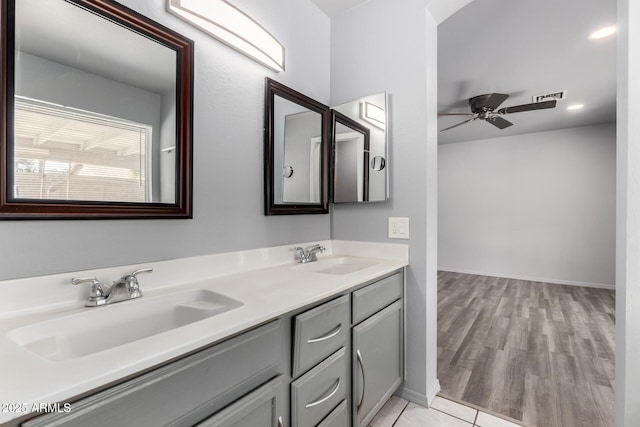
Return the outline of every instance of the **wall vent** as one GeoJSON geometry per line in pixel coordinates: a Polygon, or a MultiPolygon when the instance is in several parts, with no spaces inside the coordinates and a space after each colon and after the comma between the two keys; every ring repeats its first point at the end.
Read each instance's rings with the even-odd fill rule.
{"type": "Polygon", "coordinates": [[[535,103],[546,101],[554,100],[562,100],[566,99],[567,93],[566,89],[562,91],[556,92],[543,95],[540,95],[532,97],[532,102],[535,103]]]}

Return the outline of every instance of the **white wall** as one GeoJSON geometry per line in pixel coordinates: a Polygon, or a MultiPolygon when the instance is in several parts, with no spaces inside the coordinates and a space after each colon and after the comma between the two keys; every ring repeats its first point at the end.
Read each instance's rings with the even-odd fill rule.
{"type": "Polygon", "coordinates": [[[640,139],[640,70],[640,57],[637,53],[640,48],[640,3],[632,0],[618,0],[618,80],[617,103],[617,203],[616,230],[616,343],[615,380],[616,408],[615,427],[634,427],[640,424],[640,339],[640,270],[640,147],[637,143],[640,139]]]}
{"type": "Polygon", "coordinates": [[[336,105],[385,90],[389,92],[390,145],[389,150],[391,199],[386,202],[367,204],[341,204],[332,206],[332,237],[336,239],[387,242],[387,217],[392,216],[410,217],[410,265],[407,271],[407,379],[402,393],[416,402],[426,403],[428,397],[438,390],[436,375],[436,296],[435,263],[431,267],[427,265],[428,256],[435,260],[435,230],[429,230],[434,235],[428,235],[428,222],[435,223],[435,211],[429,216],[425,183],[432,186],[429,192],[434,199],[437,191],[435,184],[437,166],[435,155],[429,159],[427,145],[437,151],[435,138],[427,139],[431,128],[427,125],[428,105],[436,103],[436,52],[437,28],[435,22],[426,10],[423,0],[372,0],[360,6],[349,10],[332,20],[331,35],[331,105],[336,105]],[[433,251],[427,253],[427,239],[434,242],[433,251]],[[432,76],[427,89],[428,75],[432,76]]]}
{"type": "Polygon", "coordinates": [[[309,0],[272,0],[268,2],[234,1],[275,35],[286,48],[287,72],[276,74],[165,12],[165,0],[120,0],[123,4],[195,40],[194,153],[194,218],[190,220],[44,221],[0,221],[0,279],[5,279],[135,263],[325,239],[330,238],[330,215],[312,215],[269,217],[263,216],[263,125],[265,76],[269,76],[328,105],[329,100],[329,78],[330,20],[309,0]]]}
{"type": "Polygon", "coordinates": [[[615,278],[615,124],[608,124],[443,145],[439,146],[439,267],[444,270],[563,283],[588,284],[613,287],[615,278]]]}

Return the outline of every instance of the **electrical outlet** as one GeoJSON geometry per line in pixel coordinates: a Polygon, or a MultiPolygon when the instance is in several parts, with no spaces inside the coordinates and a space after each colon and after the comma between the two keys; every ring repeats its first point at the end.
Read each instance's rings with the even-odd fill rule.
{"type": "Polygon", "coordinates": [[[395,239],[409,239],[409,218],[403,217],[388,217],[388,237],[395,239]]]}

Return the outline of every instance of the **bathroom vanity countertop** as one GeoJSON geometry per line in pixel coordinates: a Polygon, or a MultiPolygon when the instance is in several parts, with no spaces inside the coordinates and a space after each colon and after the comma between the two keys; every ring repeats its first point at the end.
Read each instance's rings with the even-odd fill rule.
{"type": "MultiPolygon", "coordinates": [[[[305,267],[313,264],[297,264],[293,261],[232,273],[203,279],[189,280],[178,286],[145,287],[148,276],[140,276],[140,283],[145,295],[143,299],[183,290],[210,290],[242,302],[242,306],[200,321],[110,349],[68,360],[52,361],[39,356],[18,345],[6,334],[18,327],[52,319],[86,310],[100,310],[125,304],[135,305],[138,300],[132,300],[105,307],[85,308],[82,301],[60,302],[52,305],[22,310],[8,317],[0,318],[0,391],[0,424],[31,412],[34,404],[61,402],[163,363],[195,350],[218,342],[303,307],[310,305],[397,270],[408,265],[408,251],[404,245],[397,245],[389,258],[382,249],[380,259],[373,254],[384,244],[372,244],[371,251],[365,251],[365,256],[348,252],[348,248],[362,249],[359,243],[352,245],[327,241],[322,243],[328,246],[328,253],[317,256],[320,260],[331,257],[352,256],[370,261],[372,265],[348,274],[325,274],[311,271],[305,267]]],[[[110,325],[95,325],[97,335],[110,325]]]]}

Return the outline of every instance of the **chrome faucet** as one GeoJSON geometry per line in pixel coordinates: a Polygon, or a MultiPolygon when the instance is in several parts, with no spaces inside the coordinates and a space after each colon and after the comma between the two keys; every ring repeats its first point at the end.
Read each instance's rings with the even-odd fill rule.
{"type": "Polygon", "coordinates": [[[85,302],[85,306],[90,307],[100,306],[142,297],[143,295],[138,283],[137,275],[143,273],[150,273],[154,270],[151,267],[134,271],[130,275],[126,275],[117,281],[114,281],[112,285],[104,289],[105,285],[101,285],[96,277],[74,278],[70,281],[74,285],[78,285],[84,283],[92,283],[91,290],[88,298],[85,302]]]}
{"type": "Polygon", "coordinates": [[[323,253],[326,248],[318,244],[316,244],[305,249],[298,247],[294,247],[295,254],[295,258],[298,263],[306,263],[310,262],[317,261],[317,253],[319,252],[323,253]]]}

